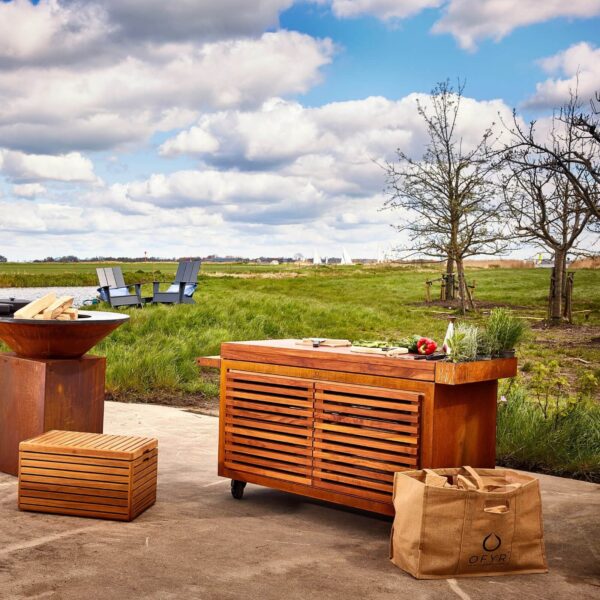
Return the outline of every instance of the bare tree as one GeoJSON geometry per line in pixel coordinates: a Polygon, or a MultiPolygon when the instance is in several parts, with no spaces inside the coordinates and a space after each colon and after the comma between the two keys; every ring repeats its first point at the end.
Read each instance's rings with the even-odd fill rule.
{"type": "Polygon", "coordinates": [[[597,194],[597,186],[588,170],[581,167],[576,158],[584,147],[576,116],[579,108],[575,94],[568,103],[553,114],[550,128],[541,142],[533,121],[525,130],[513,113],[512,139],[501,153],[502,176],[505,204],[513,235],[548,251],[553,255],[554,267],[550,287],[548,312],[552,322],[559,322],[563,316],[567,282],[567,256],[578,249],[578,243],[586,230],[593,223],[594,211],[588,200],[597,194]]]}
{"type": "Polygon", "coordinates": [[[521,126],[515,116],[511,130],[513,137],[510,149],[514,154],[513,163],[519,158],[523,170],[542,168],[555,173],[568,180],[573,190],[588,207],[593,217],[594,226],[598,226],[600,221],[600,92],[596,92],[596,98],[591,100],[588,109],[580,101],[577,91],[571,93],[569,101],[553,115],[553,135],[549,138],[540,135],[536,129],[536,121],[530,122],[528,127],[521,126]],[[559,128],[557,123],[562,123],[563,127],[559,128]]]}
{"type": "Polygon", "coordinates": [[[517,170],[506,177],[504,190],[507,210],[513,227],[513,234],[524,241],[537,246],[551,253],[554,258],[553,276],[550,283],[548,312],[552,321],[557,322],[562,319],[565,307],[567,280],[567,256],[578,249],[577,243],[590,222],[591,213],[566,179],[555,173],[539,169],[525,172],[517,170]]]}
{"type": "Polygon", "coordinates": [[[475,147],[465,148],[457,130],[464,85],[459,82],[456,90],[446,81],[438,84],[431,93],[431,108],[418,102],[418,113],[425,122],[429,139],[421,160],[415,160],[401,149],[397,149],[397,162],[389,162],[385,164],[388,197],[383,206],[394,209],[402,209],[404,214],[401,222],[395,228],[408,234],[411,246],[402,250],[407,255],[421,255],[444,259],[451,274],[454,264],[457,272],[459,300],[462,311],[474,307],[465,280],[464,259],[476,255],[494,255],[505,251],[509,245],[501,235],[501,218],[498,199],[499,191],[494,180],[494,166],[486,153],[488,142],[492,135],[491,124],[475,147]]]}

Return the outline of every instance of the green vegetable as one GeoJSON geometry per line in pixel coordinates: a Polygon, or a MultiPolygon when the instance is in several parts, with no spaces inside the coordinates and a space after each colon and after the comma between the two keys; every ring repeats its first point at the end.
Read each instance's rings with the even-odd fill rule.
{"type": "Polygon", "coordinates": [[[399,340],[357,340],[352,342],[352,345],[369,348],[394,348],[398,347],[407,348],[410,352],[417,353],[417,344],[421,336],[417,335],[413,335],[399,340]]]}

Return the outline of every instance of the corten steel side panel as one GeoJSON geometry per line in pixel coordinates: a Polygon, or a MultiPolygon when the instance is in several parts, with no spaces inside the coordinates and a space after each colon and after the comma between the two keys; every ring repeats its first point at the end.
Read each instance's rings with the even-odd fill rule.
{"type": "Polygon", "coordinates": [[[483,468],[494,468],[496,453],[496,434],[497,380],[459,385],[435,385],[432,430],[432,438],[433,442],[431,463],[423,466],[435,468],[453,467],[465,465],[483,468]]]}
{"type": "Polygon", "coordinates": [[[9,355],[0,355],[0,471],[16,476],[18,472],[18,451],[19,443],[23,440],[38,435],[44,431],[44,410],[46,366],[43,361],[22,359],[9,355]]]}
{"type": "Polygon", "coordinates": [[[37,436],[51,429],[97,433],[102,433],[103,427],[105,361],[103,357],[86,356],[80,359],[25,359],[9,354],[0,354],[0,471],[14,475],[18,474],[18,446],[21,441],[37,436]]]}
{"type": "Polygon", "coordinates": [[[44,428],[45,432],[53,429],[96,433],[103,433],[105,368],[106,362],[104,357],[86,356],[75,360],[48,360],[46,378],[44,428]]]}

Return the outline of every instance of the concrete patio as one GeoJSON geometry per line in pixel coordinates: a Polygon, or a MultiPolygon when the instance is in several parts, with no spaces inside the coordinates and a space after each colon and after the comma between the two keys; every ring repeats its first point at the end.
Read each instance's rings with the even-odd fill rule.
{"type": "Polygon", "coordinates": [[[598,598],[600,594],[600,486],[541,475],[549,574],[475,579],[418,581],[398,570],[387,560],[390,520],[250,485],[242,502],[231,498],[228,481],[216,476],[218,419],[160,406],[106,403],[105,432],[154,436],[159,439],[159,485],[157,505],[129,524],[19,512],[16,507],[17,479],[0,473],[0,599],[8,599],[226,599],[248,598],[297,600],[310,598],[413,599],[529,599],[598,598]]]}

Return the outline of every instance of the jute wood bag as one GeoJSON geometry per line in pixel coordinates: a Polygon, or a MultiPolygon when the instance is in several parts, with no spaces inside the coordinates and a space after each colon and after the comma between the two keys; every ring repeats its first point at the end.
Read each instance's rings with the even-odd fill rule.
{"type": "Polygon", "coordinates": [[[457,468],[398,472],[394,479],[394,497],[395,517],[391,534],[390,557],[394,564],[419,579],[488,576],[547,572],[543,533],[539,484],[537,478],[505,469],[475,469],[465,467],[457,468]]]}

